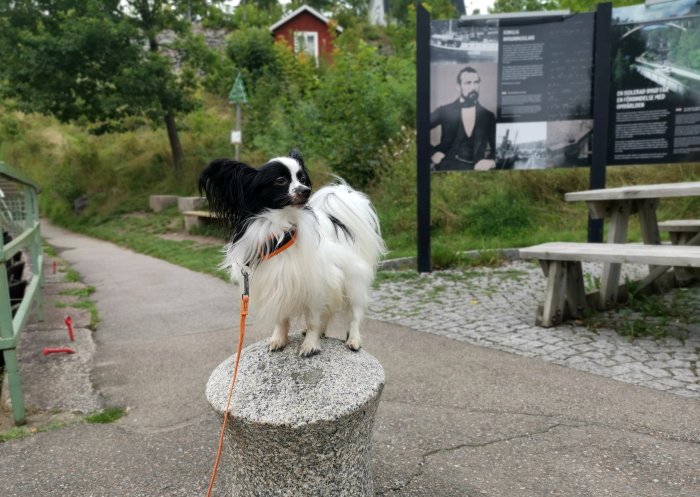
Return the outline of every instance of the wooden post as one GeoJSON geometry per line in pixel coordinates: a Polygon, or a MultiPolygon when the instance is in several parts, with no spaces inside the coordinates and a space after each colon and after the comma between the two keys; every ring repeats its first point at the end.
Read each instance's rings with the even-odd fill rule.
{"type": "MultiPolygon", "coordinates": [[[[240,103],[236,103],[236,125],[235,129],[240,132],[241,130],[241,107],[240,103]]],[[[240,160],[240,144],[236,142],[235,147],[235,160],[238,161],[240,160]]]]}
{"type": "MultiPolygon", "coordinates": [[[[615,205],[612,212],[608,234],[608,243],[625,243],[627,240],[627,235],[631,206],[629,202],[623,202],[615,205]]],[[[621,271],[621,263],[605,263],[601,285],[600,298],[600,307],[604,309],[617,300],[618,294],[618,288],[621,271]]]]}

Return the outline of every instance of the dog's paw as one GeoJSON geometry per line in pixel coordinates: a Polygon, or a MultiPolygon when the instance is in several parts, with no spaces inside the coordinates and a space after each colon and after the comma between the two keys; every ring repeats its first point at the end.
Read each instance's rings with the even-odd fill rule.
{"type": "Polygon", "coordinates": [[[288,339],[274,339],[274,338],[269,341],[268,349],[270,352],[279,351],[286,347],[289,342],[288,339]]]}
{"type": "Polygon", "coordinates": [[[299,356],[304,357],[310,357],[320,353],[321,349],[317,345],[309,344],[304,341],[299,348],[299,356]]]}
{"type": "Polygon", "coordinates": [[[361,348],[361,340],[358,338],[349,338],[345,343],[345,344],[350,350],[357,351],[361,348]]]}

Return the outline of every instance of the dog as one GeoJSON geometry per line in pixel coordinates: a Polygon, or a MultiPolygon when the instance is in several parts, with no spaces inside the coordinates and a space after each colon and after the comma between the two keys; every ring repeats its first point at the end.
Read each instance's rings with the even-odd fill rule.
{"type": "Polygon", "coordinates": [[[369,300],[369,294],[379,260],[386,252],[376,212],[367,196],[353,189],[340,179],[336,183],[322,188],[312,195],[312,185],[301,154],[296,148],[286,157],[276,157],[257,169],[237,161],[226,159],[214,159],[202,172],[199,179],[200,194],[206,195],[211,211],[224,222],[230,232],[230,241],[226,246],[223,268],[230,268],[232,278],[242,283],[242,269],[250,275],[250,310],[257,320],[274,328],[269,345],[269,351],[281,350],[289,343],[288,335],[291,319],[304,315],[307,326],[304,339],[298,350],[300,356],[307,357],[320,353],[320,342],[333,315],[347,309],[351,315],[345,345],[354,352],[361,348],[360,326],[369,300]]]}

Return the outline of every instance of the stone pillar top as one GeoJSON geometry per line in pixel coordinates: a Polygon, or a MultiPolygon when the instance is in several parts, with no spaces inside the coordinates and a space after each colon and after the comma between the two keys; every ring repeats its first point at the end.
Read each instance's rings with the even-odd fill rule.
{"type": "MultiPolygon", "coordinates": [[[[283,351],[267,352],[267,341],[260,341],[243,349],[232,405],[232,416],[237,422],[296,427],[318,422],[333,421],[350,415],[379,395],[384,385],[384,371],[379,362],[363,349],[357,352],[350,351],[339,339],[326,338],[321,341],[321,353],[309,358],[298,357],[297,350],[304,336],[298,334],[290,335],[290,344],[283,351]]],[[[223,414],[234,369],[235,354],[222,363],[213,371],[206,388],[207,399],[217,413],[223,414]]]]}

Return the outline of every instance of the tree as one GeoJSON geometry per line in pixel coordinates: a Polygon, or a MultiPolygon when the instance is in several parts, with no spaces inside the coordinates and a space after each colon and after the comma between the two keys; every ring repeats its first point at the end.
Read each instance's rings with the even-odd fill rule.
{"type": "Polygon", "coordinates": [[[207,2],[200,0],[0,0],[0,95],[15,98],[23,109],[55,115],[61,121],[86,121],[93,124],[93,131],[102,132],[120,128],[128,118],[141,118],[164,123],[168,134],[175,172],[179,174],[184,158],[176,124],[176,114],[193,110],[193,80],[173,72],[173,61],[163,53],[159,35],[169,29],[178,37],[185,38],[189,35],[189,20],[194,13],[200,17],[206,14],[207,2]]]}
{"type": "Polygon", "coordinates": [[[510,12],[533,11],[553,10],[560,7],[557,1],[547,0],[496,0],[492,8],[488,9],[490,13],[503,13],[510,12]]]}
{"type": "MultiPolygon", "coordinates": [[[[587,12],[594,11],[597,4],[609,1],[610,0],[496,0],[493,7],[489,9],[489,13],[499,13],[529,11],[560,10],[569,10],[572,12],[587,12]]],[[[615,7],[640,3],[640,0],[612,0],[615,7]]]]}

